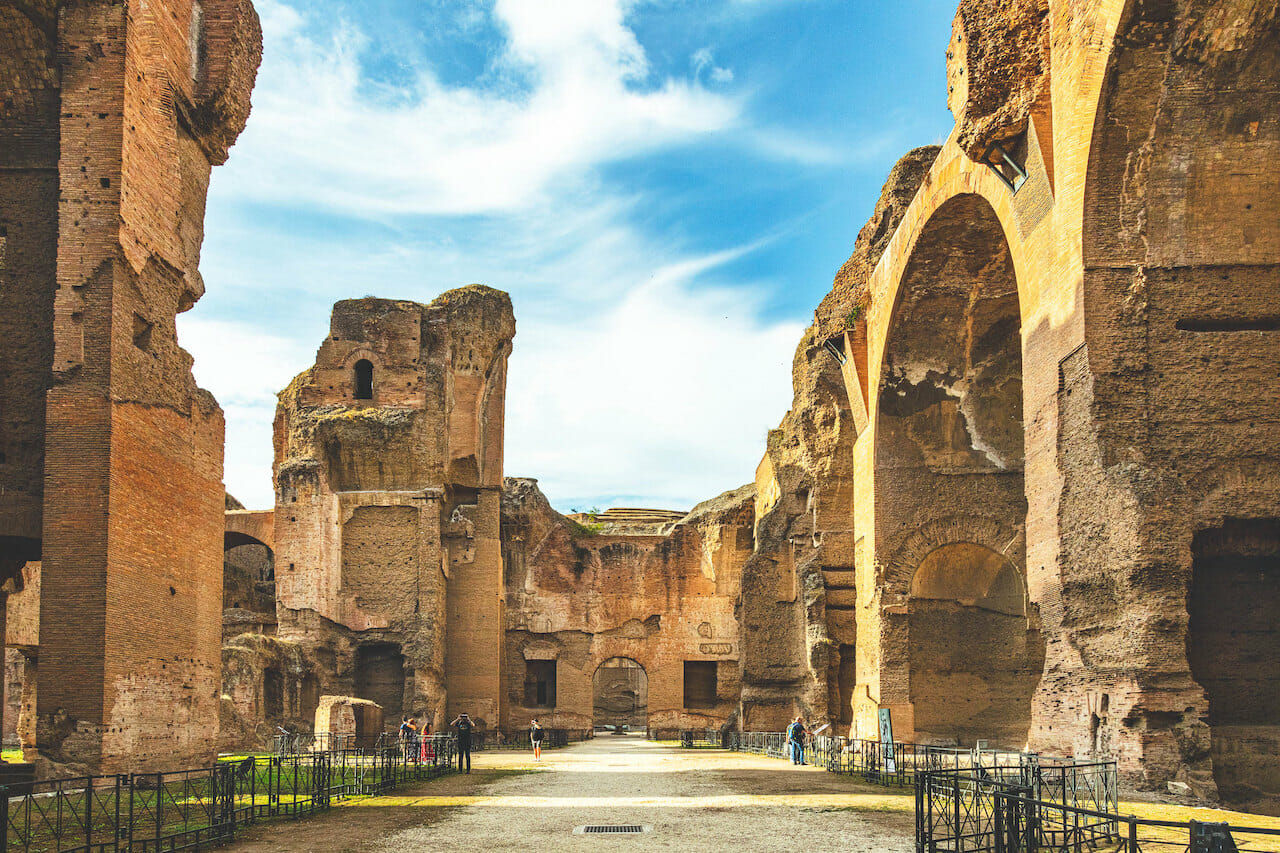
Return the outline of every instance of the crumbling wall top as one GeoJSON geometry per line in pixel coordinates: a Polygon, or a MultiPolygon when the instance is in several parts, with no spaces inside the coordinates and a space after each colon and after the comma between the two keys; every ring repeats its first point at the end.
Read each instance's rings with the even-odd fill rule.
{"type": "Polygon", "coordinates": [[[1048,0],[961,0],[953,24],[952,38],[947,52],[948,106],[955,118],[957,142],[970,158],[980,162],[991,143],[1004,143],[1024,132],[1034,104],[1046,90],[1050,73],[1048,0]]]}
{"type": "Polygon", "coordinates": [[[832,288],[815,311],[816,338],[820,341],[828,339],[852,327],[870,302],[869,279],[907,209],[940,151],[939,146],[923,146],[911,150],[898,160],[890,172],[870,218],[858,233],[852,254],[835,275],[832,288]]]}

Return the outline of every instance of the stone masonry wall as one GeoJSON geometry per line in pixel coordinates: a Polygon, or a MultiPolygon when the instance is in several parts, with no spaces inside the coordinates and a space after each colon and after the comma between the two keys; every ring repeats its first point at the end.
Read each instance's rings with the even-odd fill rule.
{"type": "Polygon", "coordinates": [[[506,478],[503,493],[502,538],[505,571],[506,649],[503,688],[507,711],[501,728],[519,738],[534,717],[545,727],[567,729],[578,735],[617,717],[598,713],[608,687],[602,664],[620,657],[638,663],[648,693],[636,720],[658,736],[672,736],[680,729],[722,727],[735,721],[740,693],[739,660],[741,635],[736,611],[742,567],[752,549],[753,488],[748,486],[699,505],[679,522],[658,526],[603,523],[586,527],[556,513],[531,479],[506,478]],[[525,691],[529,664],[554,661],[554,705],[538,706],[525,691]],[[714,701],[685,694],[685,661],[715,664],[714,701]]]}

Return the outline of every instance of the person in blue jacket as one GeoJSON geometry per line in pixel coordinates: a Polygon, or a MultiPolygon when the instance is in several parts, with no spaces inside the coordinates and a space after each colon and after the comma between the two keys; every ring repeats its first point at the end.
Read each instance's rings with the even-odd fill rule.
{"type": "Polygon", "coordinates": [[[804,724],[802,717],[797,716],[787,729],[787,739],[793,764],[800,765],[806,764],[805,757],[805,739],[809,733],[804,724]]]}

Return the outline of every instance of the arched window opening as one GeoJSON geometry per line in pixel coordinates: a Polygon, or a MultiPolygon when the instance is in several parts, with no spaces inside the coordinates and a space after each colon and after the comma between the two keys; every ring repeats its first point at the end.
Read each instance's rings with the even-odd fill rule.
{"type": "Polygon", "coordinates": [[[354,364],[354,399],[369,400],[373,399],[373,363],[366,359],[361,359],[354,364]]]}

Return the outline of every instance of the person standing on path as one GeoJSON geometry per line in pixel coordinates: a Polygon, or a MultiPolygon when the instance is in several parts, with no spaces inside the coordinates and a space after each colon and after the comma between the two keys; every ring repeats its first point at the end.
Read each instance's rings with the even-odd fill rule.
{"type": "Polygon", "coordinates": [[[540,725],[537,719],[533,719],[530,729],[530,737],[534,755],[534,761],[540,761],[542,742],[544,737],[545,731],[540,725]]]}
{"type": "Polygon", "coordinates": [[[801,716],[797,716],[787,730],[787,738],[793,764],[802,765],[806,764],[804,752],[804,739],[808,733],[801,716]]]}
{"type": "Polygon", "coordinates": [[[469,717],[466,713],[461,713],[451,724],[457,732],[458,748],[458,769],[462,773],[465,759],[465,772],[469,774],[471,770],[471,752],[473,724],[469,717]]]}

